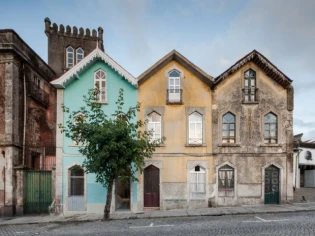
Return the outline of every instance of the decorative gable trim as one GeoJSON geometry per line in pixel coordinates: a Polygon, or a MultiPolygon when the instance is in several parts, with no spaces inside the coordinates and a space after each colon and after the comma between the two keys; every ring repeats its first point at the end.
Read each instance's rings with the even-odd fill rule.
{"type": "Polygon", "coordinates": [[[126,80],[135,87],[137,87],[137,79],[134,77],[115,61],[108,55],[104,52],[102,51],[98,48],[94,50],[82,60],[68,71],[60,77],[57,79],[52,81],[51,84],[55,86],[57,88],[64,88],[76,78],[80,78],[79,77],[78,75],[94,62],[97,60],[101,60],[105,62],[107,64],[115,71],[126,80]]]}
{"type": "Polygon", "coordinates": [[[258,65],[264,72],[274,80],[284,87],[288,87],[292,82],[292,80],[290,79],[274,65],[265,57],[262,54],[255,50],[253,50],[253,51],[242,58],[227,70],[217,77],[215,79],[215,85],[219,83],[225,79],[246,64],[251,61],[258,65]]]}

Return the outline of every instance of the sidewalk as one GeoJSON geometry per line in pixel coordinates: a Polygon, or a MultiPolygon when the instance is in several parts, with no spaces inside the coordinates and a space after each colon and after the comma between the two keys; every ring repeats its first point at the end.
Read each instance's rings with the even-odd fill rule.
{"type": "MultiPolygon", "coordinates": [[[[279,213],[305,212],[310,211],[315,211],[315,202],[310,202],[306,203],[298,203],[278,205],[266,205],[227,207],[210,208],[192,209],[165,210],[157,211],[151,211],[135,213],[123,212],[116,212],[111,214],[111,219],[114,220],[135,219],[156,218],[181,217],[200,216],[212,216],[233,215],[256,214],[279,213]]],[[[35,216],[9,217],[0,217],[0,225],[30,224],[51,223],[78,222],[98,221],[102,219],[104,215],[96,214],[75,214],[73,215],[61,215],[57,216],[45,215],[35,216]]]]}

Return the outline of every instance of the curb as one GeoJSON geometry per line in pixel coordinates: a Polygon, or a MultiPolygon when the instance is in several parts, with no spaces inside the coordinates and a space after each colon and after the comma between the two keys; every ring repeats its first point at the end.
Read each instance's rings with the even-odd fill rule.
{"type": "MultiPolygon", "coordinates": [[[[240,213],[236,212],[231,212],[217,213],[219,212],[214,213],[208,212],[210,213],[201,213],[192,215],[186,214],[188,215],[178,215],[176,216],[172,215],[158,216],[150,217],[152,216],[144,217],[140,217],[136,215],[134,215],[124,218],[120,219],[116,218],[115,219],[111,219],[108,221],[127,220],[145,219],[172,218],[194,217],[205,217],[212,216],[216,217],[221,216],[225,216],[246,215],[253,215],[274,214],[284,214],[298,212],[310,212],[315,211],[315,209],[303,209],[299,210],[294,210],[290,211],[290,210],[281,211],[281,210],[277,211],[255,212],[254,211],[250,212],[244,212],[240,213]]],[[[50,224],[54,223],[59,224],[76,223],[95,222],[100,222],[103,220],[101,219],[87,219],[85,220],[74,220],[64,221],[60,220],[43,222],[28,222],[6,223],[0,224],[0,229],[2,226],[19,225],[23,225],[44,224],[50,224]]]]}

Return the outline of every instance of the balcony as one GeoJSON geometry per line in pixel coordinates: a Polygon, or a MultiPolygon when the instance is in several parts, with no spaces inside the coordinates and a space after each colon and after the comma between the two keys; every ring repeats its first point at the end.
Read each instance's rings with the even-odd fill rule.
{"type": "Polygon", "coordinates": [[[243,103],[248,104],[257,104],[258,102],[258,88],[246,88],[242,89],[243,93],[242,94],[242,99],[243,103]]]}
{"type": "Polygon", "coordinates": [[[182,89],[167,89],[166,99],[166,103],[169,104],[182,104],[182,89]]]}
{"type": "Polygon", "coordinates": [[[42,89],[36,84],[32,81],[29,81],[29,96],[33,98],[39,102],[46,107],[50,106],[49,105],[49,94],[42,89]]]}

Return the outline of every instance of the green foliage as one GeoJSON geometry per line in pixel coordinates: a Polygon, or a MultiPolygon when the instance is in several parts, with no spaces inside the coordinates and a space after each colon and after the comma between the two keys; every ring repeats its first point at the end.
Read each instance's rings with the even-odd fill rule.
{"type": "Polygon", "coordinates": [[[117,107],[115,113],[110,116],[106,115],[102,108],[102,104],[96,102],[99,92],[98,88],[89,91],[88,96],[84,96],[84,101],[87,107],[81,107],[79,111],[70,111],[67,107],[63,106],[63,111],[70,114],[65,126],[59,125],[60,131],[65,133],[66,137],[70,138],[78,144],[80,153],[87,157],[83,163],[87,173],[95,173],[97,182],[102,183],[105,188],[114,180],[119,177],[132,178],[133,181],[138,181],[134,173],[138,170],[143,171],[144,162],[145,158],[150,158],[154,152],[157,142],[150,142],[151,132],[142,131],[146,123],[140,120],[136,122],[132,122],[140,108],[140,104],[129,108],[125,113],[123,110],[124,101],[123,96],[123,89],[120,89],[118,99],[116,103],[117,107]]]}

